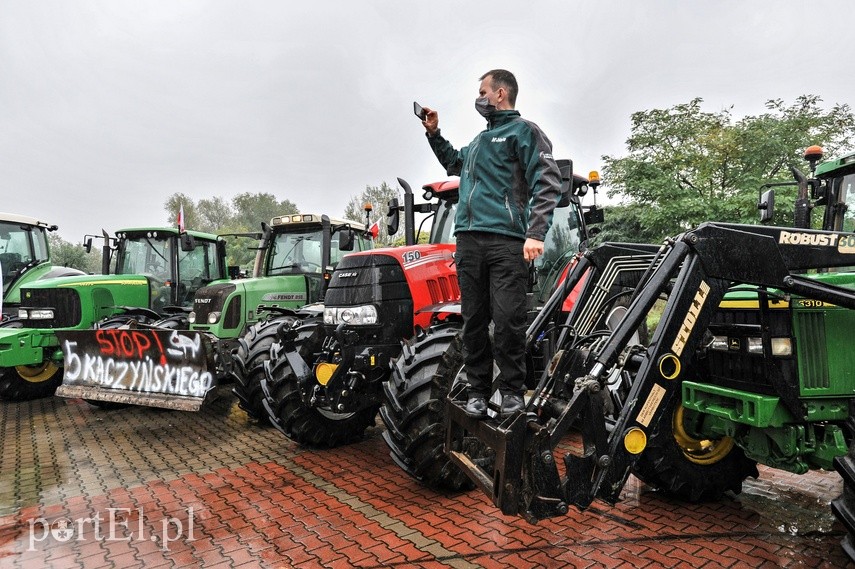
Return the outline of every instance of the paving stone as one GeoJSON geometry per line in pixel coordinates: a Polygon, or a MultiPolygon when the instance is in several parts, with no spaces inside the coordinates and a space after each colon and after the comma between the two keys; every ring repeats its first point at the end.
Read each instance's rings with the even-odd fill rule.
{"type": "Polygon", "coordinates": [[[717,567],[844,567],[848,562],[839,543],[844,534],[827,505],[843,488],[836,472],[813,472],[800,476],[760,467],[760,479],[746,481],[742,495],[712,504],[689,505],[668,501],[631,476],[616,507],[596,502],[589,510],[531,525],[520,519],[502,515],[477,491],[448,496],[423,487],[392,463],[379,424],[358,444],[330,450],[304,450],[276,432],[251,423],[228,394],[197,414],[135,407],[110,412],[94,409],[82,401],[57,398],[18,403],[1,403],[0,434],[0,568],[81,567],[85,568],[198,566],[203,567],[488,567],[522,569],[529,567],[678,567],[701,569],[717,567]],[[76,541],[58,542],[49,535],[28,552],[29,525],[36,520],[109,518],[110,510],[117,515],[116,540],[108,541],[109,523],[102,520],[100,541],[90,523],[76,541]]]}

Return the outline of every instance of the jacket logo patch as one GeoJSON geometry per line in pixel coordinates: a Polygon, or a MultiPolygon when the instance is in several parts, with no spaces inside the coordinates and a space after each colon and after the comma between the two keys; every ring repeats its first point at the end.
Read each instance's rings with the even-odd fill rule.
{"type": "Polygon", "coordinates": [[[508,139],[505,137],[493,137],[491,141],[492,142],[497,143],[504,142],[508,139]]]}

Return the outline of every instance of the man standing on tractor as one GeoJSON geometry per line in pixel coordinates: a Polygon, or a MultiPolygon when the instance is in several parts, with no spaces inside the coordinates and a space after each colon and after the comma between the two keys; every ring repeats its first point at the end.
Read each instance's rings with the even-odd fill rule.
{"type": "Polygon", "coordinates": [[[487,417],[487,399],[491,396],[494,357],[499,370],[498,388],[503,398],[498,416],[504,419],[524,408],[526,300],[528,264],[543,253],[545,236],[551,224],[553,211],[560,198],[561,174],[553,157],[551,143],[537,125],[521,117],[515,106],[518,87],[514,74],[497,68],[480,77],[479,97],[475,101],[476,110],[488,121],[487,127],[467,147],[457,150],[440,134],[438,112],[424,107],[423,123],[430,146],[448,174],[460,176],[459,201],[455,223],[457,247],[455,255],[464,323],[462,335],[468,384],[467,414],[474,417],[487,417]],[[489,333],[491,318],[494,324],[492,346],[489,333]]]}

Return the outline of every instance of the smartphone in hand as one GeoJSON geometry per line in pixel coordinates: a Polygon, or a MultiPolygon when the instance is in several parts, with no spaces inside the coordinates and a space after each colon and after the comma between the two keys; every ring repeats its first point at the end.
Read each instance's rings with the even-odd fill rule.
{"type": "Polygon", "coordinates": [[[414,110],[414,114],[422,121],[426,120],[427,113],[423,107],[418,103],[414,101],[413,106],[414,110]]]}

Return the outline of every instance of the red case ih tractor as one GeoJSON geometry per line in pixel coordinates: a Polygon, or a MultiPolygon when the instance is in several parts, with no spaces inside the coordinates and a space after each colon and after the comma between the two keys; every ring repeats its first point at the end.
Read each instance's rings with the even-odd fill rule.
{"type": "MultiPolygon", "coordinates": [[[[406,246],[351,254],[342,259],[335,271],[326,294],[323,316],[307,314],[301,325],[283,331],[282,341],[272,347],[262,386],[266,396],[265,404],[273,424],[288,437],[303,445],[331,447],[360,439],[367,428],[374,425],[377,414],[386,397],[382,384],[389,378],[392,360],[401,354],[402,342],[413,337],[438,319],[460,321],[459,299],[452,236],[457,195],[456,181],[424,186],[426,199],[437,198],[437,203],[421,205],[421,211],[434,214],[429,244],[417,245],[410,231],[406,246]]],[[[588,190],[588,180],[573,176],[570,161],[560,161],[565,184],[562,201],[556,211],[556,221],[547,237],[547,250],[540,270],[544,275],[532,296],[532,303],[541,302],[587,236],[586,221],[595,221],[602,212],[594,207],[583,213],[579,198],[588,190]]],[[[415,220],[407,219],[410,228],[415,220]]]]}

